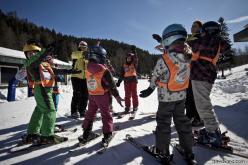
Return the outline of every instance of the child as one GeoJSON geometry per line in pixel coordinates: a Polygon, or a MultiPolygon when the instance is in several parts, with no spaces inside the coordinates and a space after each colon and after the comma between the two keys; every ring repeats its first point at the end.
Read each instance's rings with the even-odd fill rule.
{"type": "Polygon", "coordinates": [[[119,87],[123,79],[124,81],[125,99],[125,113],[129,113],[131,104],[131,99],[132,97],[133,109],[133,113],[137,112],[138,108],[138,104],[137,85],[138,82],[137,77],[137,71],[138,60],[137,55],[135,51],[135,46],[133,52],[135,53],[128,53],[126,60],[122,68],[121,67],[121,72],[120,77],[117,83],[116,84],[117,87],[119,87]]]}
{"type": "Polygon", "coordinates": [[[99,108],[102,118],[103,128],[103,132],[104,136],[102,140],[102,146],[106,146],[112,138],[113,126],[113,119],[110,112],[109,106],[109,102],[110,96],[109,91],[115,97],[118,103],[122,106],[121,101],[124,100],[120,97],[115,85],[112,75],[109,70],[105,67],[106,57],[106,50],[100,46],[93,46],[90,50],[88,59],[89,61],[86,72],[87,88],[88,86],[89,96],[88,110],[86,113],[85,118],[83,124],[83,131],[84,129],[83,135],[78,138],[81,143],[84,143],[96,137],[96,134],[92,132],[93,122],[96,116],[97,111],[99,108]]]}
{"type": "Polygon", "coordinates": [[[23,50],[26,56],[25,66],[27,70],[28,81],[30,86],[34,87],[34,94],[35,100],[37,104],[31,118],[29,123],[26,137],[23,137],[23,143],[37,143],[48,144],[59,143],[67,140],[67,138],[56,136],[54,134],[54,128],[55,124],[56,116],[55,108],[52,96],[53,88],[55,81],[55,76],[50,64],[46,62],[45,58],[52,53],[52,48],[41,50],[39,44],[35,41],[31,40],[24,46],[23,50]]]}
{"type": "Polygon", "coordinates": [[[145,90],[141,91],[140,97],[146,97],[150,95],[158,85],[158,96],[159,104],[157,113],[156,118],[157,123],[156,132],[156,142],[155,149],[156,153],[161,155],[162,159],[165,164],[170,162],[171,158],[169,150],[169,146],[171,137],[171,119],[172,117],[175,124],[175,127],[178,133],[180,145],[184,151],[185,155],[185,160],[191,164],[195,164],[194,155],[192,151],[193,142],[192,129],[190,121],[184,114],[184,106],[186,95],[186,90],[188,86],[189,81],[190,65],[190,58],[188,54],[192,54],[189,48],[185,43],[187,37],[187,33],[185,29],[182,25],[178,24],[172,24],[163,30],[162,43],[164,49],[164,53],[162,57],[158,61],[154,69],[149,88],[145,90]]]}

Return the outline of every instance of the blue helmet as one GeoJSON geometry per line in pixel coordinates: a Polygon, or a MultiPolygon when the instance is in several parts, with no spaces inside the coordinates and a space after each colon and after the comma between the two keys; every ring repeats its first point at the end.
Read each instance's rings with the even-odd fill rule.
{"type": "Polygon", "coordinates": [[[187,36],[187,32],[185,28],[180,24],[170,24],[172,25],[167,26],[164,30],[162,34],[162,45],[165,47],[169,46],[175,41],[179,39],[185,39],[186,41],[187,36]]]}
{"type": "Polygon", "coordinates": [[[90,47],[88,56],[88,60],[93,60],[97,63],[99,63],[104,64],[106,60],[106,57],[107,53],[105,49],[103,47],[99,46],[94,46],[90,47]]]}

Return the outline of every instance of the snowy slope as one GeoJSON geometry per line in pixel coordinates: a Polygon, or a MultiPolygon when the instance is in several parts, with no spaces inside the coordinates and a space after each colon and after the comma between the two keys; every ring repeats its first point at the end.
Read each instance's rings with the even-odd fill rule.
{"type": "MultiPolygon", "coordinates": [[[[157,111],[157,96],[156,92],[146,99],[140,99],[140,104],[137,119],[129,121],[127,116],[122,119],[118,119],[114,118],[115,127],[118,127],[115,137],[111,143],[108,151],[101,155],[95,153],[99,147],[101,139],[96,140],[80,150],[69,152],[69,150],[74,149],[77,141],[77,137],[82,134],[81,122],[66,118],[65,115],[70,113],[70,105],[72,93],[71,86],[62,86],[63,92],[60,98],[59,110],[57,114],[57,122],[65,125],[70,129],[78,128],[77,133],[68,132],[60,133],[69,137],[69,141],[61,144],[29,152],[15,153],[8,153],[9,149],[14,146],[19,137],[24,134],[29,120],[35,105],[34,98],[26,98],[26,88],[19,88],[17,91],[19,101],[9,103],[4,101],[7,92],[2,89],[0,95],[3,103],[0,103],[0,164],[88,164],[90,165],[103,164],[117,165],[124,164],[134,165],[139,164],[158,164],[155,160],[145,153],[138,150],[128,143],[123,140],[128,132],[144,144],[154,144],[154,136],[152,132],[155,128],[156,124],[155,120],[150,117],[157,111]]],[[[244,65],[233,69],[232,74],[224,80],[216,80],[211,97],[218,117],[221,123],[221,131],[229,130],[228,135],[231,136],[231,139],[248,148],[248,126],[246,128],[248,116],[248,80],[245,69],[248,65],[244,65]]],[[[201,164],[248,164],[248,159],[209,150],[197,147],[194,147],[197,161],[201,164]]],[[[149,84],[147,80],[139,80],[138,91],[147,88],[149,84]]],[[[102,124],[101,121],[95,121],[93,130],[101,131],[102,124]]],[[[176,164],[185,164],[179,155],[175,151],[175,160],[176,164]]],[[[124,109],[114,101],[114,105],[115,111],[121,111],[124,109]]],[[[177,140],[177,135],[173,126],[172,131],[172,140],[177,140]]],[[[123,83],[119,89],[122,97],[124,97],[123,83]]]]}

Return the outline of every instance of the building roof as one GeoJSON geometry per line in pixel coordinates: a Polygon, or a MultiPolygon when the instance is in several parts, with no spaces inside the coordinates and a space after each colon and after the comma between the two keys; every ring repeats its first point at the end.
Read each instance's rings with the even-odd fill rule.
{"type": "MultiPolygon", "coordinates": [[[[22,59],[26,59],[24,52],[22,51],[10,49],[8,48],[0,47],[0,56],[9,57],[9,58],[22,59]]],[[[71,66],[71,64],[57,59],[54,59],[54,63],[62,66],[71,66]]]]}
{"type": "Polygon", "coordinates": [[[234,42],[247,42],[248,40],[248,23],[244,28],[244,29],[237,33],[233,35],[234,39],[234,42]]]}

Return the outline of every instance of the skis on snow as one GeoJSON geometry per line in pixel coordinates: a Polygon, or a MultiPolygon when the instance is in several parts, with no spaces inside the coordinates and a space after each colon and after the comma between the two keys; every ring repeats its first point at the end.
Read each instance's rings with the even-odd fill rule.
{"type": "Polygon", "coordinates": [[[223,134],[222,132],[222,145],[220,147],[216,147],[209,144],[204,144],[198,141],[199,132],[198,131],[194,131],[193,133],[195,144],[195,145],[203,148],[221,152],[234,155],[241,157],[246,158],[248,159],[248,151],[247,147],[242,147],[242,145],[233,145],[234,141],[230,140],[230,137],[226,136],[227,131],[226,130],[223,134]]]}
{"type": "Polygon", "coordinates": [[[109,145],[113,139],[116,133],[117,132],[113,132],[112,135],[111,139],[107,142],[102,142],[101,145],[100,149],[97,151],[98,154],[102,154],[108,149],[109,145]]]}
{"type": "MultiPolygon", "coordinates": [[[[152,147],[151,147],[147,145],[145,145],[139,142],[129,134],[126,134],[126,136],[125,140],[131,144],[138,149],[145,152],[151,156],[157,161],[163,164],[166,164],[162,162],[161,155],[157,154],[152,151],[152,147]]],[[[169,156],[171,157],[169,158],[170,162],[167,162],[166,165],[172,165],[174,164],[172,160],[173,160],[173,154],[169,156]]]]}
{"type": "Polygon", "coordinates": [[[64,137],[63,142],[57,143],[53,143],[45,144],[37,142],[38,143],[23,143],[22,141],[20,142],[15,146],[11,148],[9,152],[12,153],[20,152],[25,151],[33,151],[33,150],[45,148],[50,146],[60,144],[64,142],[68,141],[68,138],[64,137]]]}

